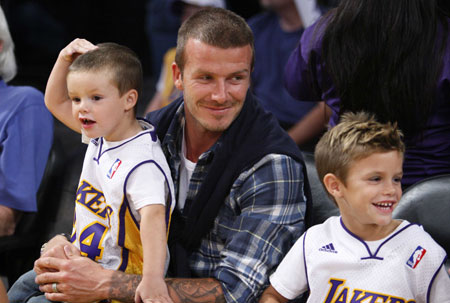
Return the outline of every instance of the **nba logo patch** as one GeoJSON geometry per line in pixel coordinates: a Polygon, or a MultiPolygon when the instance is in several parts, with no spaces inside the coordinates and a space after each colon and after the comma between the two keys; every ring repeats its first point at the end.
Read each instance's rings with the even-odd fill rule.
{"type": "Polygon", "coordinates": [[[416,268],[419,263],[422,259],[426,252],[426,250],[420,246],[418,246],[414,252],[412,254],[408,260],[406,264],[413,269],[416,268]]]}
{"type": "Polygon", "coordinates": [[[112,165],[109,170],[107,176],[110,179],[112,179],[115,173],[118,169],[122,162],[120,159],[116,159],[116,160],[112,165]]]}

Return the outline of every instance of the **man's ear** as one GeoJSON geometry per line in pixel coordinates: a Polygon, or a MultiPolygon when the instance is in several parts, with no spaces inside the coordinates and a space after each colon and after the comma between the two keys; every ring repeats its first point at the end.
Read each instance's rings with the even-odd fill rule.
{"type": "Polygon", "coordinates": [[[329,173],[324,176],[323,181],[324,184],[326,189],[330,195],[332,195],[335,199],[340,197],[342,196],[343,184],[337,176],[331,173],[329,173]]]}
{"type": "Polygon", "coordinates": [[[136,104],[138,99],[138,93],[135,89],[131,89],[126,93],[125,104],[125,110],[129,110],[135,107],[136,104]]]}
{"type": "Polygon", "coordinates": [[[3,46],[4,44],[3,40],[0,40],[0,54],[3,50],[3,46]]]}
{"type": "Polygon", "coordinates": [[[172,69],[174,85],[178,90],[183,90],[183,86],[182,75],[181,71],[178,66],[174,61],[172,64],[172,69]]]}

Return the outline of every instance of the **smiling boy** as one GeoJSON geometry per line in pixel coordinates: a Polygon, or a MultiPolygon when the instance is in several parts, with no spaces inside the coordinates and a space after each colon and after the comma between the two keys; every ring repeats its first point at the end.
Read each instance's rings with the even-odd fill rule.
{"type": "Polygon", "coordinates": [[[446,258],[445,251],[425,232],[421,226],[404,221],[392,219],[392,214],[402,195],[401,184],[404,147],[401,133],[395,125],[378,123],[374,118],[365,113],[346,113],[341,119],[341,123],[325,133],[317,145],[315,152],[315,161],[319,177],[339,208],[341,216],[330,218],[322,224],[311,227],[296,243],[270,278],[271,286],[265,290],[259,302],[285,302],[309,290],[308,302],[342,303],[359,302],[378,302],[401,303],[450,302],[449,288],[450,280],[443,265],[446,258]]]}

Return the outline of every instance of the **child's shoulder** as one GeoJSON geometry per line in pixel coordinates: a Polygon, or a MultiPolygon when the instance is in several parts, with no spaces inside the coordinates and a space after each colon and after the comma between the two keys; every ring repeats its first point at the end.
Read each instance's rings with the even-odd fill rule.
{"type": "Polygon", "coordinates": [[[315,242],[325,238],[332,238],[337,236],[336,233],[340,234],[342,227],[340,216],[332,216],[328,218],[322,223],[317,224],[308,228],[304,234],[304,235],[308,240],[309,243],[312,239],[314,243],[315,242]]]}
{"type": "Polygon", "coordinates": [[[398,231],[394,232],[392,236],[398,237],[395,241],[405,248],[404,250],[410,257],[408,262],[416,262],[423,259],[427,262],[436,263],[435,266],[440,266],[446,256],[446,251],[432,238],[430,234],[425,231],[422,225],[411,223],[407,221],[403,221],[402,226],[398,231]],[[423,258],[426,254],[428,258],[423,258]]]}

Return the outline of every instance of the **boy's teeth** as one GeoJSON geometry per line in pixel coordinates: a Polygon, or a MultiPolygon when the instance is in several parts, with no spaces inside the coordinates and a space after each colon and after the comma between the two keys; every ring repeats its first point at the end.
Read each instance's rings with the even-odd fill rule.
{"type": "Polygon", "coordinates": [[[377,206],[384,207],[391,207],[393,203],[380,203],[376,204],[377,206]]]}

